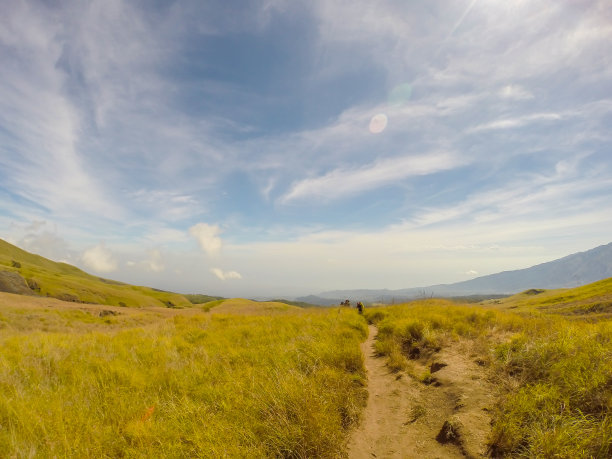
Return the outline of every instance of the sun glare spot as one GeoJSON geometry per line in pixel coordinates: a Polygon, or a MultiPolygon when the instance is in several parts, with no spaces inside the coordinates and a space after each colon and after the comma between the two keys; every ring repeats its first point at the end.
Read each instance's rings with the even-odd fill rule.
{"type": "Polygon", "coordinates": [[[371,133],[376,134],[380,133],[385,130],[387,125],[388,119],[386,115],[381,113],[372,117],[369,125],[369,129],[371,133]]]}
{"type": "Polygon", "coordinates": [[[405,83],[395,87],[390,93],[388,98],[390,103],[397,106],[402,105],[410,100],[412,93],[412,85],[409,83],[405,83]]]}

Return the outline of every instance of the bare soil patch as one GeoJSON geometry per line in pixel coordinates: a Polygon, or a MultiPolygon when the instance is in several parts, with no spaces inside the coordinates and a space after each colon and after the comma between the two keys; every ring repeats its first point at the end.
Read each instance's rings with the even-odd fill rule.
{"type": "Polygon", "coordinates": [[[348,449],[350,458],[440,458],[487,457],[487,442],[491,421],[490,411],[495,401],[495,388],[489,380],[485,362],[472,352],[471,343],[467,341],[452,343],[431,356],[414,362],[414,375],[431,373],[424,383],[402,372],[392,373],[386,365],[386,358],[375,355],[374,346],[377,330],[375,326],[370,326],[369,337],[362,345],[368,376],[369,397],[362,421],[349,440],[348,449]]]}

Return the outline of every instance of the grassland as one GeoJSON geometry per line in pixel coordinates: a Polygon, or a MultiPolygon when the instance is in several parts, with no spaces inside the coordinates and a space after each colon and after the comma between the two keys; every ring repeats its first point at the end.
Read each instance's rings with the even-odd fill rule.
{"type": "Polygon", "coordinates": [[[418,360],[436,356],[443,349],[468,350],[498,389],[489,441],[491,456],[498,457],[612,458],[612,278],[574,289],[545,291],[535,289],[510,297],[471,305],[433,299],[386,307],[368,308],[364,318],[348,308],[302,308],[279,301],[260,302],[199,295],[182,295],[119,283],[90,275],[74,267],[30,254],[0,240],[0,270],[20,274],[36,297],[0,293],[0,457],[345,457],[348,434],[359,418],[367,396],[364,363],[358,344],[367,336],[367,321],[378,325],[377,353],[386,357],[391,371],[403,372],[425,385],[436,379],[418,360]]]}
{"type": "Polygon", "coordinates": [[[495,306],[500,309],[516,309],[520,311],[536,311],[540,312],[558,314],[583,320],[591,320],[612,319],[612,277],[591,284],[571,289],[544,290],[532,289],[504,299],[487,301],[482,304],[495,306]]]}
{"type": "Polygon", "coordinates": [[[357,420],[365,400],[363,360],[358,347],[368,331],[364,320],[351,310],[305,310],[294,307],[235,300],[230,310],[205,313],[200,308],[182,309],[154,308],[132,309],[73,304],[53,300],[0,293],[0,457],[337,457],[343,454],[347,432],[357,420]]]}
{"type": "Polygon", "coordinates": [[[414,373],[412,360],[436,352],[442,347],[469,340],[480,362],[488,367],[499,390],[499,404],[494,413],[494,422],[490,438],[490,453],[496,457],[608,458],[612,456],[612,324],[607,315],[593,309],[584,313],[585,305],[598,304],[611,293],[611,279],[576,289],[552,292],[531,292],[493,303],[498,309],[488,306],[458,305],[444,300],[425,300],[397,306],[370,309],[365,313],[368,320],[379,325],[379,339],[375,347],[379,353],[388,357],[390,368],[405,372],[426,383],[431,375],[414,373]]]}

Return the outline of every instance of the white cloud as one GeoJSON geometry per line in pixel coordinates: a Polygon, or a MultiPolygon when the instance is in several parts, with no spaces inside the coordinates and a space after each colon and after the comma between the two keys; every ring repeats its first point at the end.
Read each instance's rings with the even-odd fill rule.
{"type": "Polygon", "coordinates": [[[57,261],[64,260],[71,263],[76,254],[65,239],[56,225],[46,220],[32,219],[28,221],[27,219],[22,223],[11,222],[10,226],[13,234],[5,236],[5,239],[29,252],[57,261]]]}
{"type": "MultiPolygon", "coordinates": [[[[453,115],[462,112],[464,112],[469,109],[475,107],[482,102],[487,93],[475,93],[471,94],[460,94],[462,95],[448,97],[438,101],[434,101],[436,111],[434,113],[441,115],[453,115]]],[[[421,110],[422,114],[425,110],[421,110]]]]}
{"type": "Polygon", "coordinates": [[[70,251],[68,245],[65,240],[54,231],[41,231],[43,232],[31,233],[26,234],[19,243],[25,250],[56,260],[70,258],[70,251]]]}
{"type": "Polygon", "coordinates": [[[499,92],[500,97],[508,99],[519,100],[526,100],[531,99],[534,97],[532,93],[525,88],[519,85],[505,85],[499,92]]]}
{"type": "Polygon", "coordinates": [[[111,251],[102,243],[99,244],[84,251],[81,258],[85,266],[93,270],[93,271],[102,273],[115,271],[118,265],[111,251]]]}
{"type": "Polygon", "coordinates": [[[279,200],[282,204],[295,200],[314,197],[327,201],[341,198],[384,186],[393,184],[400,180],[413,176],[426,175],[455,168],[465,163],[465,159],[461,159],[457,154],[445,152],[416,156],[409,156],[387,159],[355,169],[337,169],[319,177],[304,179],[294,184],[289,192],[279,200]]]}
{"type": "MultiPolygon", "coordinates": [[[[481,273],[508,267],[502,259],[484,265],[442,255],[453,250],[463,259],[498,243],[502,251],[525,249],[568,241],[578,248],[589,248],[588,238],[606,238],[611,185],[600,178],[610,175],[608,119],[612,102],[605,99],[612,76],[608,47],[612,34],[607,0],[557,2],[472,0],[443,3],[354,0],[316,0],[299,9],[295,3],[273,0],[229,16],[212,5],[175,3],[160,14],[125,0],[93,0],[59,9],[47,2],[9,2],[0,20],[0,48],[7,65],[0,66],[0,124],[9,135],[0,133],[0,175],[4,174],[0,231],[12,223],[53,217],[62,230],[36,225],[10,235],[32,250],[61,260],[71,253],[61,239],[80,245],[72,259],[78,261],[80,250],[104,238],[130,275],[167,280],[168,285],[192,275],[198,283],[211,266],[197,249],[189,253],[192,236],[206,254],[239,257],[223,261],[245,273],[245,281],[225,285],[276,282],[287,289],[329,283],[386,283],[386,278],[402,272],[398,287],[420,282],[420,257],[402,261],[404,255],[427,249],[430,281],[437,282],[438,271],[464,276],[468,266],[481,273]],[[315,32],[295,52],[296,61],[309,64],[292,88],[270,84],[270,93],[255,91],[248,74],[241,85],[209,78],[183,59],[183,48],[212,33],[221,39],[230,31],[265,38],[267,30],[303,8],[309,11],[298,19],[315,32]],[[338,218],[326,223],[323,216],[271,204],[308,204],[360,195],[365,207],[372,204],[368,190],[379,200],[385,187],[395,193],[386,212],[353,223],[366,227],[375,221],[381,232],[346,233],[346,206],[330,209],[338,218]],[[226,246],[219,225],[184,223],[215,220],[241,233],[241,240],[278,241],[264,248],[256,245],[226,246]],[[370,135],[367,124],[377,112],[387,116],[389,123],[380,135],[370,135]],[[397,183],[403,187],[414,176],[431,174],[398,203],[397,183]],[[297,105],[302,131],[291,116],[270,131],[269,126],[297,105]],[[253,188],[236,186],[236,170],[262,192],[242,199],[253,188]],[[390,95],[396,86],[410,88],[398,104],[390,95]],[[586,150],[594,155],[582,165],[572,161],[586,150]],[[199,270],[183,261],[186,256],[198,258],[199,270]],[[468,163],[457,173],[433,174],[468,163]],[[162,248],[143,254],[141,246],[162,248]],[[388,226],[402,217],[406,225],[388,226]],[[382,259],[379,266],[362,260],[382,259]],[[263,249],[246,254],[251,246],[263,249]]],[[[228,280],[237,272],[215,268],[214,276],[228,280]]]]}
{"type": "Polygon", "coordinates": [[[477,132],[495,130],[518,128],[533,122],[558,121],[563,119],[564,115],[560,113],[548,112],[550,113],[538,113],[526,115],[514,118],[499,119],[495,121],[478,125],[468,130],[468,132],[477,132]]]}
{"type": "Polygon", "coordinates": [[[223,271],[222,269],[218,268],[211,268],[210,271],[219,279],[223,281],[230,279],[242,279],[242,278],[241,274],[235,271],[223,271]]]}
{"type": "MultiPolygon", "coordinates": [[[[139,261],[129,260],[125,261],[125,266],[129,268],[133,268],[132,273],[137,271],[141,273],[160,273],[166,271],[166,264],[161,252],[159,249],[153,249],[147,252],[148,257],[139,261]]],[[[133,255],[133,253],[129,255],[133,255]]]]}
{"type": "Polygon", "coordinates": [[[183,230],[161,226],[155,229],[154,225],[147,225],[148,228],[152,228],[143,236],[145,240],[153,245],[157,245],[179,243],[185,242],[189,240],[189,235],[183,230]]]}
{"type": "Polygon", "coordinates": [[[206,223],[198,223],[189,229],[190,234],[196,239],[202,249],[207,255],[212,256],[218,255],[222,246],[222,242],[219,235],[221,231],[218,225],[210,225],[206,223]]]}
{"type": "Polygon", "coordinates": [[[612,188],[612,181],[604,171],[591,171],[584,175],[580,162],[589,158],[588,154],[581,154],[569,161],[560,161],[555,169],[544,173],[533,173],[521,178],[501,184],[495,187],[476,191],[461,201],[452,204],[423,210],[413,216],[412,222],[415,227],[428,227],[441,224],[446,225],[459,222],[466,224],[470,222],[482,225],[500,222],[511,222],[516,219],[532,218],[534,222],[549,218],[553,219],[565,217],[573,222],[572,212],[579,214],[590,209],[599,209],[601,204],[612,188]]]}
{"type": "Polygon", "coordinates": [[[201,211],[201,204],[194,196],[177,191],[161,190],[139,189],[131,194],[131,196],[140,208],[146,208],[151,213],[157,215],[160,220],[176,222],[178,220],[191,217],[196,213],[201,211]]]}
{"type": "Polygon", "coordinates": [[[150,270],[154,272],[161,272],[165,270],[165,266],[160,250],[155,249],[149,252],[149,258],[147,261],[147,265],[150,270]]]}
{"type": "Polygon", "coordinates": [[[603,200],[597,199],[602,210],[592,212],[593,203],[587,203],[584,209],[579,209],[570,215],[545,211],[548,203],[530,209],[528,215],[522,214],[520,208],[510,208],[503,215],[491,210],[490,217],[478,222],[473,215],[466,215],[460,220],[451,220],[435,226],[419,226],[409,223],[384,227],[377,231],[322,231],[283,242],[279,241],[252,243],[228,246],[227,251],[233,254],[231,262],[241,266],[243,270],[257,273],[257,280],[241,282],[242,288],[260,293],[290,290],[306,293],[342,288],[403,288],[461,281],[467,276],[465,265],[469,263],[474,276],[489,274],[505,270],[520,269],[609,242],[609,234],[605,231],[612,223],[612,216],[603,206],[603,200]],[[327,263],[330,258],[337,262],[327,263]]]}
{"type": "Polygon", "coordinates": [[[60,37],[64,36],[63,24],[57,22],[55,14],[49,14],[44,5],[19,2],[6,7],[0,28],[8,32],[0,34],[0,47],[11,50],[5,58],[11,64],[0,67],[0,123],[12,135],[8,138],[3,136],[0,149],[0,167],[9,172],[6,184],[21,197],[50,209],[55,215],[100,213],[108,217],[118,217],[122,212],[103,191],[103,185],[89,169],[87,161],[80,152],[79,147],[84,126],[80,111],[67,90],[68,80],[65,70],[61,68],[66,49],[60,37]]]}

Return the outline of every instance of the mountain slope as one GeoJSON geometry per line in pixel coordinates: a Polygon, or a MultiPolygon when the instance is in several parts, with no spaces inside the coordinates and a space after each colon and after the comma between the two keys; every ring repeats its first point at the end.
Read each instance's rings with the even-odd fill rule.
{"type": "Polygon", "coordinates": [[[379,290],[340,290],[321,293],[318,297],[332,299],[345,298],[353,298],[368,301],[381,301],[385,302],[427,296],[442,296],[446,297],[485,294],[511,294],[532,288],[554,289],[559,288],[570,288],[598,281],[612,276],[612,242],[587,251],[573,254],[560,259],[523,269],[498,273],[480,277],[471,280],[450,284],[443,284],[424,287],[389,290],[385,289],[379,290]]]}
{"type": "Polygon", "coordinates": [[[23,250],[0,239],[0,289],[14,293],[27,293],[48,296],[69,301],[96,303],[109,305],[138,307],[149,306],[178,307],[188,307],[192,304],[183,296],[175,293],[159,291],[148,287],[135,286],[93,276],[69,264],[56,262],[23,250]],[[23,287],[28,286],[29,291],[23,287]]]}
{"type": "Polygon", "coordinates": [[[586,251],[570,255],[563,258],[524,269],[512,271],[508,271],[481,277],[468,281],[452,284],[451,286],[461,291],[470,290],[485,293],[512,293],[530,288],[543,288],[550,289],[575,287],[600,280],[605,278],[612,277],[612,243],[586,251]]]}
{"type": "Polygon", "coordinates": [[[571,289],[559,289],[553,290],[533,289],[527,290],[515,295],[501,299],[484,301],[482,304],[498,307],[504,309],[534,309],[551,313],[579,316],[599,319],[612,317],[612,277],[571,289]]]}

